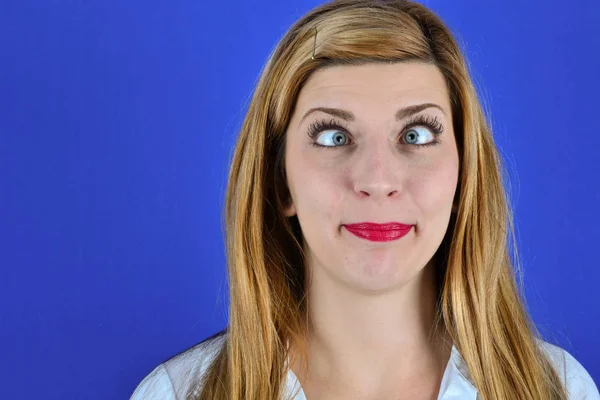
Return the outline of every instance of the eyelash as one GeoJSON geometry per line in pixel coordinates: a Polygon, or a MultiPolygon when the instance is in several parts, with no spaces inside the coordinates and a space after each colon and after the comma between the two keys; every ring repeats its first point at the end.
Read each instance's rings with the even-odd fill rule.
{"type": "MultiPolygon", "coordinates": [[[[436,138],[443,132],[443,126],[437,117],[432,117],[420,114],[410,119],[405,125],[402,130],[403,132],[410,128],[417,126],[422,126],[428,128],[434,135],[435,139],[428,143],[422,144],[412,144],[413,147],[420,148],[436,145],[440,143],[439,139],[436,138]]],[[[331,149],[345,146],[327,146],[321,145],[314,141],[318,134],[326,130],[338,130],[346,133],[348,129],[342,126],[333,118],[329,120],[317,120],[310,124],[308,128],[308,136],[314,140],[310,144],[318,148],[326,148],[331,149]]]]}

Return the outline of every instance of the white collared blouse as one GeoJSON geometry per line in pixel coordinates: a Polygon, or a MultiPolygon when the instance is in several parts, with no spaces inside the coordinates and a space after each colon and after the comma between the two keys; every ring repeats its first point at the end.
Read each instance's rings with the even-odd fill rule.
{"type": "MultiPolygon", "coordinates": [[[[159,365],[142,380],[135,390],[130,400],[184,400],[189,390],[189,385],[208,368],[214,357],[225,342],[225,335],[221,335],[197,345],[187,350],[159,365]]],[[[590,375],[580,363],[568,352],[547,342],[539,341],[541,345],[566,385],[570,400],[600,400],[600,395],[598,389],[590,375]]],[[[438,400],[479,400],[478,392],[468,373],[465,362],[457,349],[453,346],[450,358],[444,372],[439,393],[438,400]]],[[[293,371],[289,368],[286,380],[285,399],[298,400],[307,400],[299,381],[293,371]]]]}

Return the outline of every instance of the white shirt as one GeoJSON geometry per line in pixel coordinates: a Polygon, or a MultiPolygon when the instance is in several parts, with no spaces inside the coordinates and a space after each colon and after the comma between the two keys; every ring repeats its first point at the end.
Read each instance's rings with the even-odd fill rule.
{"type": "MultiPolygon", "coordinates": [[[[221,335],[197,345],[172,358],[154,369],[151,373],[144,378],[135,390],[130,400],[184,400],[191,381],[205,371],[225,341],[225,335],[221,335]]],[[[540,345],[549,357],[566,387],[569,400],[600,400],[600,395],[598,389],[590,375],[579,362],[563,349],[546,342],[540,341],[540,345]]],[[[472,380],[469,375],[464,361],[457,349],[453,346],[450,357],[443,376],[439,393],[438,400],[475,400],[480,398],[472,380]]],[[[285,399],[306,400],[305,395],[296,376],[290,368],[286,378],[285,399]],[[297,392],[295,397],[290,397],[297,392]]]]}

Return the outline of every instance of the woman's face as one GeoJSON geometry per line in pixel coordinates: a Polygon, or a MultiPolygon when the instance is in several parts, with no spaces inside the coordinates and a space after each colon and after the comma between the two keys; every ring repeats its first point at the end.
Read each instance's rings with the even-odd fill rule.
{"type": "Polygon", "coordinates": [[[402,285],[419,273],[433,256],[441,243],[449,223],[458,178],[459,160],[453,129],[449,96],[443,76],[436,66],[423,63],[373,63],[359,66],[335,66],[315,71],[301,90],[286,135],[285,164],[291,201],[286,209],[286,216],[297,215],[303,234],[309,269],[320,270],[332,279],[358,290],[371,292],[389,290],[402,285]],[[345,225],[364,222],[382,223],[397,222],[413,226],[403,237],[389,241],[374,241],[354,235],[345,225]]]}

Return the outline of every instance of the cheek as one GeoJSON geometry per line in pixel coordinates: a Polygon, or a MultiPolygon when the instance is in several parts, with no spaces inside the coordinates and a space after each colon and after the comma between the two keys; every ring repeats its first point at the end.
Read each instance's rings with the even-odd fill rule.
{"type": "Polygon", "coordinates": [[[417,204],[424,214],[424,216],[439,213],[445,213],[451,209],[457,185],[458,175],[458,161],[452,158],[448,158],[442,162],[431,165],[420,170],[409,183],[410,190],[417,204]]]}
{"type": "Polygon", "coordinates": [[[296,154],[295,156],[288,159],[287,167],[288,175],[288,181],[294,202],[298,213],[319,216],[316,218],[323,218],[326,213],[325,218],[331,217],[334,210],[339,210],[344,200],[344,194],[343,185],[347,178],[347,172],[338,164],[321,160],[312,160],[307,155],[301,154],[296,154]]]}
{"type": "Polygon", "coordinates": [[[344,203],[346,191],[344,189],[344,183],[346,180],[346,174],[338,167],[337,169],[326,166],[314,165],[306,168],[307,179],[305,183],[306,196],[312,204],[313,212],[321,214],[325,213],[324,218],[330,219],[337,210],[339,211],[344,203]]]}

